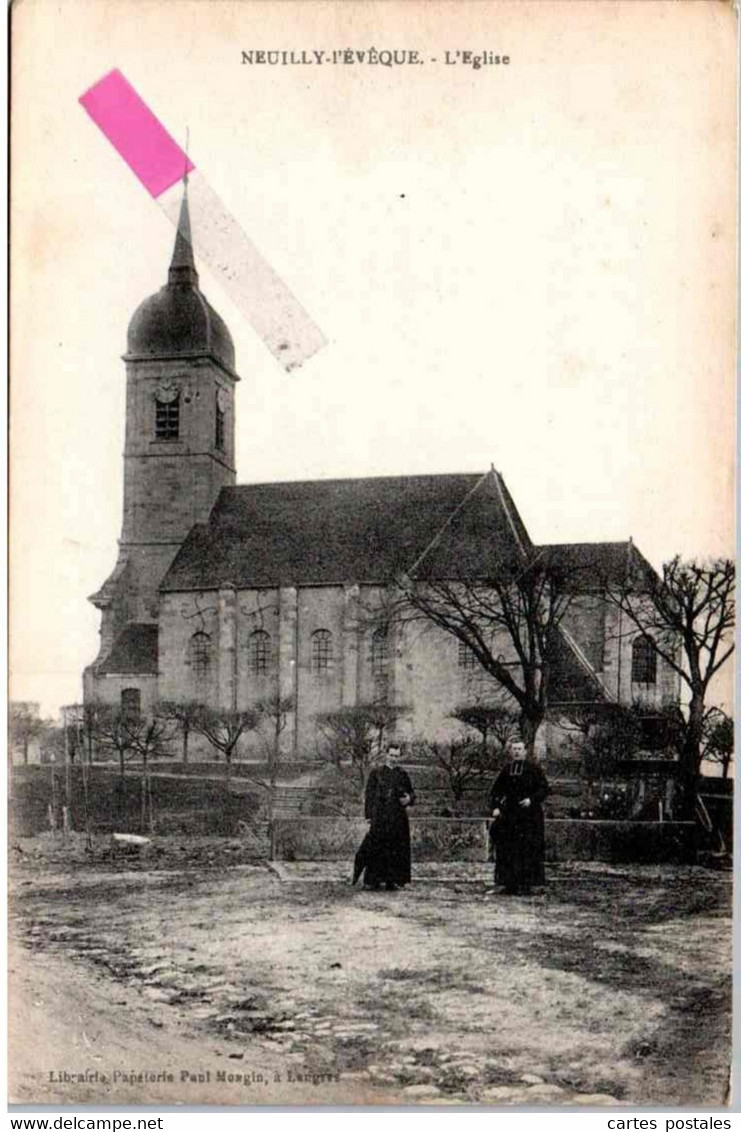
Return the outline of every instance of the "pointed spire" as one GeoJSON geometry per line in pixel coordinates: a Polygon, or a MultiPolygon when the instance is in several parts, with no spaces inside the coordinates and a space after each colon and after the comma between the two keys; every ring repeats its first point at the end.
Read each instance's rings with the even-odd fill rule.
{"type": "Polygon", "coordinates": [[[188,200],[187,173],[184,178],[184,188],[176,238],[168,276],[168,285],[175,285],[182,284],[198,289],[198,276],[195,266],[193,253],[188,200]]]}

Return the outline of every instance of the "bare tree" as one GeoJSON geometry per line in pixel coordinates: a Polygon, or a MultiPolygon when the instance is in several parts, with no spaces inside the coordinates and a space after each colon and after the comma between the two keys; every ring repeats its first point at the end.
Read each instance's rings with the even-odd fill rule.
{"type": "Polygon", "coordinates": [[[172,718],[159,714],[156,708],[153,717],[129,718],[128,722],[131,738],[131,751],[142,761],[141,784],[141,819],[142,831],[153,833],[155,828],[154,810],[152,797],[150,767],[150,759],[169,756],[171,752],[170,745],[175,733],[175,724],[172,718]]]}
{"type": "Polygon", "coordinates": [[[38,703],[14,701],[9,703],[8,714],[8,723],[10,746],[18,748],[22,753],[24,765],[28,765],[29,747],[33,740],[40,739],[50,724],[41,717],[38,703]]]}
{"type": "Polygon", "coordinates": [[[242,735],[248,731],[254,730],[258,725],[260,717],[256,710],[243,710],[215,709],[202,705],[200,710],[195,714],[191,723],[191,729],[206,738],[213,748],[223,754],[225,759],[225,777],[228,785],[231,777],[231,765],[234,752],[242,735]]]}
{"type": "Polygon", "coordinates": [[[189,735],[195,729],[194,724],[202,710],[202,706],[198,701],[192,700],[184,701],[161,701],[157,709],[158,715],[165,719],[170,719],[178,724],[182,739],[182,762],[184,766],[188,763],[189,735]]]}
{"type": "Polygon", "coordinates": [[[610,710],[596,714],[595,725],[584,742],[582,749],[583,762],[582,771],[587,779],[591,780],[609,777],[617,773],[621,762],[626,762],[635,757],[641,748],[642,730],[642,719],[640,713],[632,705],[610,705],[610,710]]]}
{"type": "Polygon", "coordinates": [[[703,760],[714,763],[718,763],[721,767],[722,778],[727,780],[734,753],[734,720],[719,708],[713,707],[706,713],[703,750],[702,754],[703,760]]]}
{"type": "MultiPolygon", "coordinates": [[[[61,707],[63,722],[59,738],[55,740],[51,756],[56,763],[58,755],[64,763],[64,796],[67,816],[71,814],[72,794],[72,780],[71,769],[73,765],[81,770],[83,814],[87,851],[93,851],[90,798],[92,774],[91,776],[97,712],[97,705],[78,703],[61,707]]],[[[55,774],[52,766],[52,793],[54,806],[55,784],[55,774]]]]}
{"type": "Polygon", "coordinates": [[[94,702],[69,705],[64,711],[65,725],[67,733],[71,761],[83,762],[86,754],[88,764],[92,765],[96,745],[97,731],[97,719],[101,704],[94,702]]]}
{"type": "MultiPolygon", "coordinates": [[[[115,705],[97,704],[88,706],[87,716],[78,716],[77,743],[81,745],[85,723],[91,725],[96,744],[101,750],[112,752],[118,757],[122,790],[125,783],[126,760],[141,759],[141,818],[142,830],[154,831],[154,824],[150,768],[150,759],[170,756],[175,727],[171,717],[158,714],[157,707],[151,716],[115,705]]],[[[125,795],[121,803],[125,808],[125,795]]],[[[84,759],[80,760],[85,771],[84,759]]]]}
{"type": "MultiPolygon", "coordinates": [[[[42,761],[50,763],[63,763],[65,756],[65,727],[56,725],[50,725],[41,736],[40,744],[42,761]]],[[[69,755],[70,761],[74,762],[77,755],[77,747],[73,742],[69,747],[69,755]]]]}
{"type": "Polygon", "coordinates": [[[132,713],[112,704],[88,705],[87,719],[97,750],[112,754],[119,759],[119,768],[122,787],[125,781],[125,762],[134,754],[134,725],[138,720],[139,716],[132,718],[132,713]]]}
{"type": "Polygon", "coordinates": [[[588,704],[576,703],[562,709],[558,727],[569,733],[576,733],[577,738],[568,737],[580,750],[589,741],[596,727],[604,721],[611,705],[607,704],[588,704]]]}
{"type": "Polygon", "coordinates": [[[362,796],[371,768],[381,761],[384,746],[388,733],[408,708],[381,703],[353,705],[348,705],[332,711],[320,714],[317,718],[319,726],[328,743],[327,755],[339,770],[347,766],[362,796]]]}
{"type": "Polygon", "coordinates": [[[500,761],[499,753],[488,748],[485,744],[459,739],[448,743],[424,741],[420,746],[420,753],[424,758],[443,772],[455,806],[460,804],[467,789],[478,784],[496,769],[500,761]]]}
{"type": "Polygon", "coordinates": [[[676,556],[663,565],[660,575],[645,569],[629,571],[623,585],[618,588],[606,585],[607,596],[627,619],[633,635],[636,631],[648,638],[659,656],[683,680],[689,695],[685,731],[680,754],[680,776],[682,788],[682,809],[685,817],[693,817],[696,805],[708,687],[712,679],[731,656],[734,650],[733,631],[735,620],[735,563],[728,559],[717,559],[705,562],[695,560],[685,561],[676,556]]]}
{"type": "Polygon", "coordinates": [[[255,709],[258,715],[257,730],[265,750],[268,773],[267,780],[253,779],[260,786],[267,791],[270,850],[271,860],[275,855],[275,808],[278,772],[281,758],[281,737],[287,726],[290,713],[294,710],[295,701],[291,695],[283,697],[276,693],[258,703],[255,709]]]}
{"type": "Polygon", "coordinates": [[[499,562],[489,576],[449,581],[405,575],[398,578],[384,616],[402,621],[422,620],[436,625],[468,648],[483,669],[518,706],[520,734],[531,758],[538,730],[546,715],[552,674],[567,647],[559,627],[573,597],[574,586],[567,584],[563,571],[541,551],[532,550],[514,562],[499,562]]]}
{"type": "Polygon", "coordinates": [[[499,751],[503,754],[519,733],[517,714],[512,709],[503,704],[492,704],[479,703],[458,705],[449,716],[481,735],[481,742],[484,748],[488,749],[489,739],[492,737],[499,751]]]}
{"type": "Polygon", "coordinates": [[[581,750],[596,745],[613,752],[615,759],[622,760],[629,759],[640,750],[648,751],[679,750],[683,741],[685,725],[678,705],[673,703],[657,706],[638,700],[628,704],[615,703],[566,705],[563,710],[562,727],[579,733],[581,750]]]}

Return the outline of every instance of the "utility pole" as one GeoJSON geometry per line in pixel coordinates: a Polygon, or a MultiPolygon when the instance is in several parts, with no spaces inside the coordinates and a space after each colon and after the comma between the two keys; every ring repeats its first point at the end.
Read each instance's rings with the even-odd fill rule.
{"type": "Polygon", "coordinates": [[[65,780],[65,803],[63,807],[62,820],[63,837],[66,838],[70,828],[71,790],[71,774],[67,707],[62,707],[64,742],[65,780]]]}
{"type": "Polygon", "coordinates": [[[92,754],[92,745],[87,743],[88,749],[86,753],[86,747],[84,729],[84,706],[75,705],[76,745],[82,768],[84,816],[86,839],[86,851],[92,851],[92,842],[89,800],[89,780],[91,772],[92,754]]]}

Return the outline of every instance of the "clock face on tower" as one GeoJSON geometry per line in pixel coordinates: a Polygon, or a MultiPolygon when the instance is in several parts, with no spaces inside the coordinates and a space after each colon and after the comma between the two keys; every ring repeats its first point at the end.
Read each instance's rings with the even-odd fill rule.
{"type": "Polygon", "coordinates": [[[158,383],[155,389],[155,396],[157,401],[163,404],[169,404],[176,400],[180,391],[179,386],[174,382],[165,380],[158,383]]]}
{"type": "Polygon", "coordinates": [[[227,390],[220,386],[217,392],[217,403],[219,408],[222,413],[226,412],[229,402],[229,396],[227,390]]]}

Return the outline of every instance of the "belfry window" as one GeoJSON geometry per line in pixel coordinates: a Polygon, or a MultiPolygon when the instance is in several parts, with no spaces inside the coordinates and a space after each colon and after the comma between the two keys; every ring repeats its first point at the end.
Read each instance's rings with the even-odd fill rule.
{"type": "Polygon", "coordinates": [[[225,416],[224,412],[220,407],[217,399],[215,410],[215,448],[220,451],[224,451],[225,423],[225,416]]]}
{"type": "Polygon", "coordinates": [[[180,405],[180,397],[178,393],[173,399],[165,401],[158,398],[155,401],[155,433],[156,439],[167,440],[174,440],[179,438],[180,405]]]}

